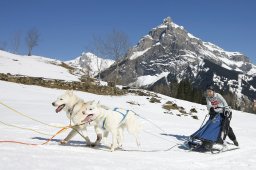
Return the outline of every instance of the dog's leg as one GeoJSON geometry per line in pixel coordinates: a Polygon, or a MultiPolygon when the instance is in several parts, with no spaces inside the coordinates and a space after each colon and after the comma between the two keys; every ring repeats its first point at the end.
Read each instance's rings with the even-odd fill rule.
{"type": "Polygon", "coordinates": [[[103,134],[103,141],[104,145],[107,145],[107,139],[109,132],[108,131],[104,131],[103,134]]]}
{"type": "Polygon", "coordinates": [[[85,139],[87,147],[88,146],[92,146],[92,144],[87,134],[87,130],[85,128],[84,131],[81,133],[80,134],[83,138],[84,139],[85,139]]]}
{"type": "Polygon", "coordinates": [[[117,145],[117,129],[113,130],[112,131],[112,141],[111,152],[112,152],[116,149],[117,145]]]}
{"type": "Polygon", "coordinates": [[[99,144],[102,139],[102,134],[97,134],[97,138],[95,142],[93,144],[92,142],[92,147],[94,147],[98,145],[99,145],[99,144]]]}
{"type": "Polygon", "coordinates": [[[94,126],[95,131],[97,135],[97,138],[95,142],[93,144],[92,142],[92,147],[94,147],[98,145],[100,144],[98,143],[100,143],[102,139],[102,135],[103,131],[101,130],[102,129],[97,126],[94,126]]]}
{"type": "Polygon", "coordinates": [[[136,134],[134,135],[136,139],[137,146],[140,148],[140,143],[138,137],[138,135],[136,134]]]}
{"type": "Polygon", "coordinates": [[[66,138],[61,141],[60,144],[67,144],[70,139],[74,137],[77,133],[78,132],[74,129],[73,128],[66,138]]]}
{"type": "Polygon", "coordinates": [[[92,144],[88,136],[84,137],[83,138],[85,139],[87,147],[88,146],[92,146],[92,144]]]}
{"type": "Polygon", "coordinates": [[[117,139],[118,145],[121,149],[123,142],[123,127],[120,127],[118,130],[117,139]]]}
{"type": "Polygon", "coordinates": [[[78,133],[85,139],[86,143],[86,145],[91,146],[91,143],[89,137],[87,136],[87,132],[86,134],[79,132],[77,128],[73,128],[66,138],[60,142],[60,144],[64,144],[68,143],[69,139],[70,140],[78,133]]]}

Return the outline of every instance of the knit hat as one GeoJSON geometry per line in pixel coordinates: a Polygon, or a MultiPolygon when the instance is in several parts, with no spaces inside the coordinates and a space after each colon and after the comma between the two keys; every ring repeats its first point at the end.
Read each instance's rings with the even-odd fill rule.
{"type": "Polygon", "coordinates": [[[206,90],[210,90],[214,91],[214,86],[210,85],[208,86],[207,86],[206,90]]]}

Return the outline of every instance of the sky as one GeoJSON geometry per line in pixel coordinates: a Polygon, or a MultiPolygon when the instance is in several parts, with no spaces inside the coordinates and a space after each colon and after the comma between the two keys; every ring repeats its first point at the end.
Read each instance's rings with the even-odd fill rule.
{"type": "Polygon", "coordinates": [[[164,18],[170,16],[175,23],[185,28],[186,30],[204,41],[208,41],[213,43],[228,51],[237,51],[246,55],[255,65],[256,61],[256,1],[252,0],[157,0],[129,0],[124,1],[118,0],[0,0],[0,48],[3,47],[9,51],[13,51],[13,40],[16,34],[20,34],[21,44],[18,53],[26,55],[28,52],[25,42],[25,37],[28,31],[33,28],[37,29],[40,35],[40,39],[38,45],[32,50],[32,54],[56,59],[64,61],[73,59],[77,57],[84,51],[88,51],[94,35],[103,37],[111,32],[113,29],[124,32],[128,37],[132,45],[136,45],[140,39],[145,35],[153,28],[161,24],[164,18]]]}

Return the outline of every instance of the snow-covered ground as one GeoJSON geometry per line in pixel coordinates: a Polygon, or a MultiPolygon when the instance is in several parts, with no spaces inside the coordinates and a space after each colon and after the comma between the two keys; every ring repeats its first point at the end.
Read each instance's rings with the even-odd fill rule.
{"type": "MultiPolygon", "coordinates": [[[[153,121],[156,125],[160,127],[163,131],[147,121],[143,119],[138,118],[143,125],[144,129],[140,134],[141,148],[137,148],[136,143],[133,137],[125,132],[124,149],[129,151],[118,150],[114,152],[109,152],[107,147],[102,146],[95,148],[85,147],[83,139],[78,135],[66,146],[59,145],[58,142],[66,136],[68,131],[62,133],[55,138],[47,145],[31,146],[9,143],[0,143],[0,169],[17,170],[26,170],[31,169],[42,170],[63,169],[61,170],[80,169],[115,169],[119,170],[128,169],[160,169],[164,170],[169,169],[218,169],[247,170],[256,168],[256,147],[255,143],[256,139],[256,115],[245,113],[237,111],[233,111],[233,117],[231,124],[240,144],[240,149],[219,154],[207,154],[191,152],[186,150],[180,146],[172,147],[177,144],[182,144],[187,137],[199,128],[206,114],[206,107],[201,105],[171,98],[165,96],[161,96],[161,103],[150,103],[147,96],[137,96],[130,94],[123,96],[103,96],[83,92],[75,91],[74,93],[86,101],[93,100],[97,100],[110,107],[118,107],[131,109],[146,118],[153,121]],[[162,105],[168,101],[172,101],[183,107],[188,111],[192,108],[197,108],[199,120],[194,119],[190,116],[177,116],[175,112],[172,114],[165,114],[162,105]],[[138,105],[132,105],[126,102],[132,102],[138,105]],[[160,134],[165,132],[165,136],[160,134]]],[[[4,103],[11,107],[36,119],[52,125],[68,125],[69,123],[64,112],[56,113],[51,104],[56,98],[64,92],[63,90],[43,88],[43,87],[24,85],[0,81],[0,102],[4,103]]],[[[18,126],[29,128],[52,135],[59,130],[39,123],[20,115],[0,104],[0,118],[1,122],[7,123],[18,126]]],[[[0,123],[0,129],[1,133],[0,140],[12,140],[39,144],[45,142],[50,136],[39,134],[33,131],[20,129],[4,125],[0,123]]],[[[89,127],[89,137],[94,141],[96,136],[92,127],[89,127]]],[[[110,143],[111,134],[107,142],[110,143]]]]}
{"type": "Polygon", "coordinates": [[[18,55],[3,51],[0,50],[0,73],[9,73],[15,75],[17,74],[20,75],[35,77],[40,77],[52,79],[56,79],[72,81],[79,81],[78,77],[71,74],[69,72],[66,68],[59,66],[61,63],[61,61],[43,57],[37,56],[24,56],[18,55]]]}

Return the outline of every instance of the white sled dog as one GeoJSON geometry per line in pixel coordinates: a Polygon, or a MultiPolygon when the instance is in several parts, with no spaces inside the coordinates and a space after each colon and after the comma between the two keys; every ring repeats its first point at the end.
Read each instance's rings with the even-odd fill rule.
{"type": "Polygon", "coordinates": [[[57,113],[63,110],[66,111],[66,115],[70,121],[71,121],[76,125],[67,136],[67,137],[60,142],[60,144],[66,144],[71,139],[78,133],[86,140],[86,144],[89,146],[94,146],[99,144],[102,138],[102,131],[98,132],[96,128],[98,126],[95,126],[95,129],[97,136],[95,143],[91,143],[91,142],[87,134],[87,130],[86,127],[90,124],[83,122],[83,121],[85,117],[85,112],[82,112],[82,109],[86,103],[81,99],[74,94],[73,95],[73,91],[66,91],[64,94],[57,98],[58,99],[51,104],[55,107],[56,107],[56,113],[57,113]]]}
{"type": "Polygon", "coordinates": [[[95,102],[90,102],[92,103],[86,103],[83,108],[84,111],[86,115],[84,122],[88,123],[93,122],[97,125],[98,128],[97,132],[98,131],[102,130],[104,138],[107,138],[109,131],[112,135],[112,144],[110,150],[113,151],[119,146],[122,146],[123,138],[123,131],[126,127],[128,131],[128,132],[132,134],[135,138],[137,143],[138,148],[140,144],[138,139],[138,135],[141,129],[141,126],[136,118],[135,114],[133,111],[120,109],[115,109],[113,110],[104,108],[100,105],[95,102]]]}

